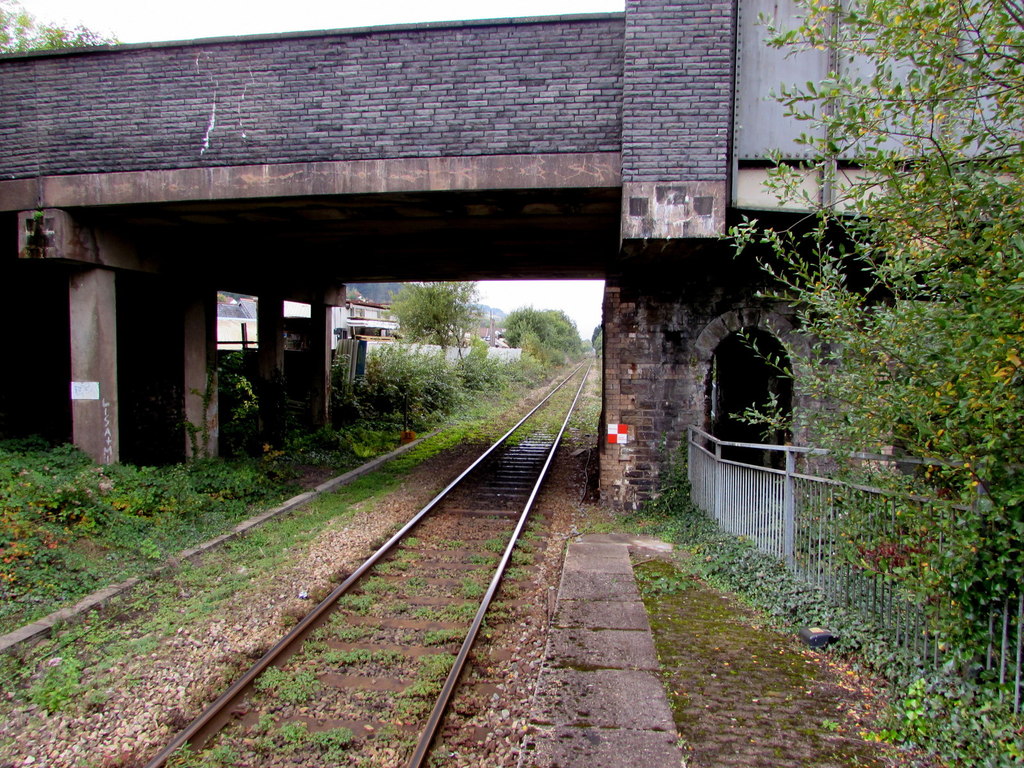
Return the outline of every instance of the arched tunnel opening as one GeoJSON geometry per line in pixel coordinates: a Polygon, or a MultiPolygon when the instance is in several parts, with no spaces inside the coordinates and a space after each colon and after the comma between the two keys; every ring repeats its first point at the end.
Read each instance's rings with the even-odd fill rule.
{"type": "MultiPolygon", "coordinates": [[[[716,348],[711,361],[706,402],[711,434],[725,442],[783,444],[790,440],[790,431],[779,423],[785,424],[792,413],[792,379],[789,373],[789,359],[781,342],[771,334],[758,328],[746,328],[728,335],[716,348]],[[771,418],[772,423],[766,423],[758,418],[758,414],[771,418]]],[[[722,455],[729,459],[770,466],[779,454],[755,449],[725,446],[722,455]]]]}

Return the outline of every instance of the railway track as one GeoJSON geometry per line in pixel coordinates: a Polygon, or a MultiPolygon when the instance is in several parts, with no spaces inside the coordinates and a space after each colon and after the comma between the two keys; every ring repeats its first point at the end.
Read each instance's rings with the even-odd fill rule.
{"type": "Polygon", "coordinates": [[[578,368],[413,517],[147,764],[146,768],[177,765],[344,766],[417,766],[426,765],[430,750],[482,626],[515,599],[515,581],[528,574],[540,523],[530,521],[530,510],[590,371],[578,368]],[[512,583],[496,601],[503,579],[512,583]]]}

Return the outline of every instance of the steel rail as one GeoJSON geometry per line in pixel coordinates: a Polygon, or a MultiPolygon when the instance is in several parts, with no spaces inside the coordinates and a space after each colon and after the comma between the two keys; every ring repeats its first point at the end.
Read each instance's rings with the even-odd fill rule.
{"type": "Polygon", "coordinates": [[[408,768],[420,768],[426,758],[435,736],[489,607],[501,582],[515,546],[528,518],[533,505],[585,385],[591,369],[592,363],[585,373],[560,429],[557,434],[521,514],[492,579],[454,663],[444,684],[415,750],[408,764],[408,768]]]}
{"type": "Polygon", "coordinates": [[[382,557],[435,507],[446,496],[575,376],[585,364],[581,363],[510,429],[486,450],[418,512],[396,533],[298,623],[169,743],[145,764],[144,768],[161,768],[172,755],[183,746],[204,739],[216,731],[218,722],[224,718],[238,699],[245,693],[259,675],[280,660],[286,658],[285,654],[332,609],[335,603],[382,557]]]}

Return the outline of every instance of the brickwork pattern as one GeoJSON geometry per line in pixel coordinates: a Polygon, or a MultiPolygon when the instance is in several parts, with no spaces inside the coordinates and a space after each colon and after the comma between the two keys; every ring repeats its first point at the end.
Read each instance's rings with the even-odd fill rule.
{"type": "MultiPolygon", "coordinates": [[[[726,315],[738,312],[753,326],[762,326],[774,308],[754,296],[761,281],[756,265],[730,257],[724,244],[716,249],[672,254],[652,268],[608,278],[604,298],[604,423],[629,425],[629,440],[625,445],[601,444],[600,478],[602,497],[618,508],[635,509],[657,492],[660,474],[667,461],[676,459],[688,425],[705,426],[707,365],[700,362],[707,356],[697,343],[703,331],[726,315]]],[[[661,243],[652,243],[650,249],[657,250],[661,243]]]]}
{"type": "Polygon", "coordinates": [[[137,47],[75,54],[9,58],[0,64],[0,179],[89,172],[338,160],[531,153],[620,151],[623,22],[621,13],[581,19],[483,24],[430,25],[416,28],[137,47]]]}
{"type": "Polygon", "coordinates": [[[624,56],[623,107],[623,182],[726,181],[729,174],[729,148],[732,125],[734,22],[734,0],[627,0],[624,56]]]}

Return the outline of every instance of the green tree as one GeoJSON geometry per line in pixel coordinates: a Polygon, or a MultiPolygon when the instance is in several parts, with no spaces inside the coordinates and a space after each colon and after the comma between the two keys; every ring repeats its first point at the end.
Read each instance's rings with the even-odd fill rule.
{"type": "Polygon", "coordinates": [[[557,310],[539,310],[532,308],[520,308],[509,314],[504,323],[505,338],[512,347],[520,347],[542,362],[549,364],[561,364],[567,356],[571,357],[581,354],[582,344],[576,325],[564,312],[557,310]]]}
{"type": "MultiPolygon", "coordinates": [[[[776,32],[775,45],[829,50],[835,62],[857,62],[819,82],[781,94],[791,112],[821,130],[802,139],[814,159],[810,165],[838,193],[828,206],[818,207],[811,231],[770,231],[750,221],[734,231],[741,245],[767,243],[773,256],[763,261],[785,296],[799,309],[804,328],[816,342],[814,359],[797,369],[797,386],[813,397],[836,407],[806,414],[819,440],[841,451],[892,448],[933,462],[917,473],[877,472],[872,483],[961,503],[961,508],[936,516],[928,505],[909,509],[902,546],[909,562],[905,574],[925,592],[942,595],[952,610],[946,632],[971,632],[956,616],[982,615],[1017,590],[1024,576],[1024,284],[1024,7],[1019,0],[803,0],[800,28],[776,32]]],[[[797,178],[807,169],[780,165],[772,182],[781,196],[797,197],[797,178]]]]}
{"type": "Polygon", "coordinates": [[[19,52],[40,49],[49,49],[72,48],[116,43],[117,39],[95,32],[82,25],[68,28],[55,24],[40,22],[19,3],[14,0],[0,0],[0,53],[19,52]]]}
{"type": "Polygon", "coordinates": [[[476,282],[422,282],[406,284],[394,299],[392,310],[398,319],[402,335],[414,342],[439,345],[443,348],[465,346],[465,338],[479,320],[475,305],[478,299],[476,282]]]}

